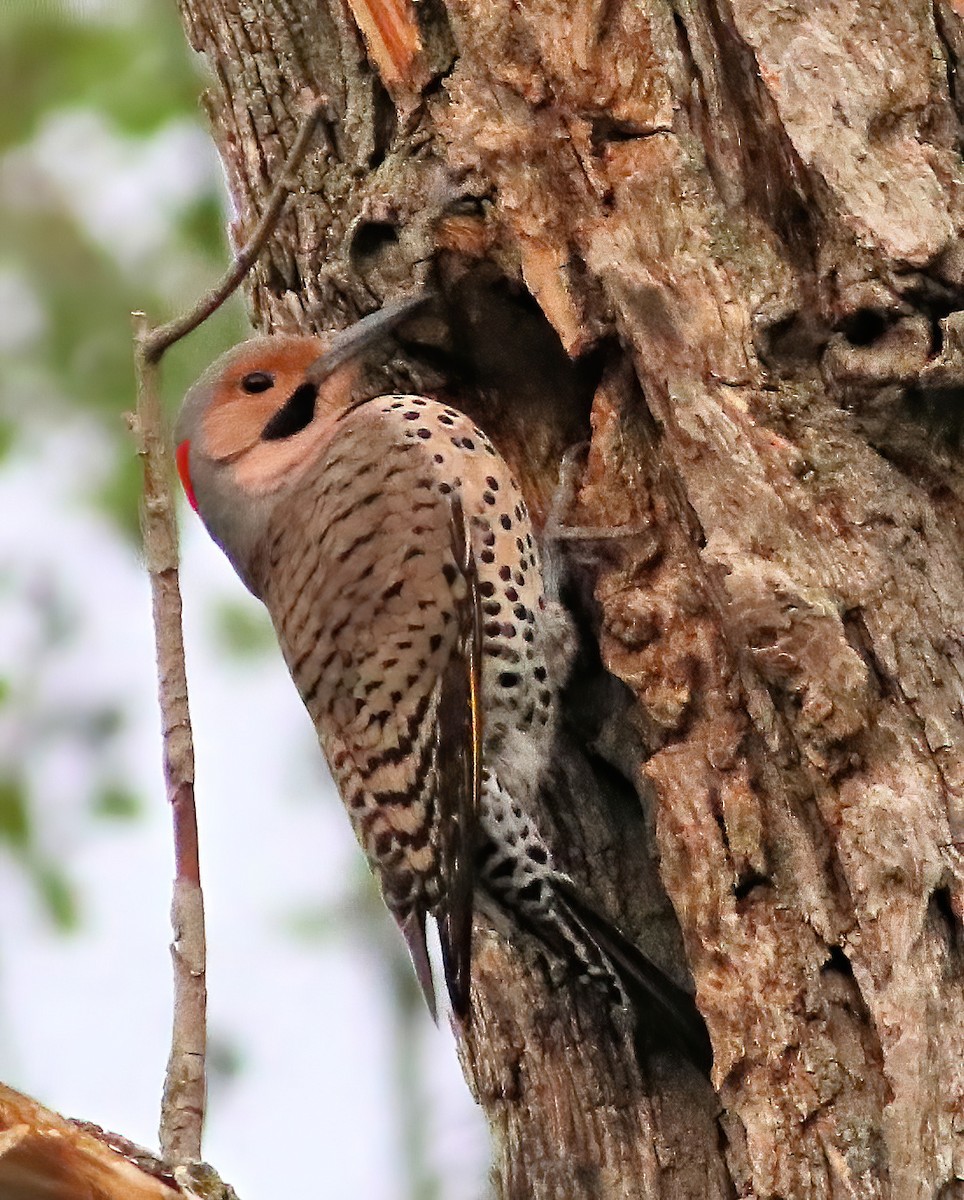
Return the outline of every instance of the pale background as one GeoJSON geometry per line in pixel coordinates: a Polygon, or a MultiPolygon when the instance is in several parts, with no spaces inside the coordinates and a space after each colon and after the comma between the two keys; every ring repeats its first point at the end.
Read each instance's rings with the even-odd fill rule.
{"type": "MultiPolygon", "coordinates": [[[[131,406],[127,311],[138,304],[161,316],[194,295],[224,264],[219,168],[194,106],[201,78],[181,41],[173,4],[150,0],[50,5],[0,0],[0,741],[0,1079],[58,1109],[153,1146],[170,1023],[169,900],[172,849],[161,778],[148,591],[134,543],[135,467],[120,415],[131,406]]],[[[246,1200],[290,1194],[393,1200],[473,1200],[483,1194],[487,1152],[482,1122],[461,1078],[448,1025],[436,1032],[415,995],[393,926],[378,903],[301,707],[260,613],[192,515],[185,511],[183,574],[202,860],[208,920],[212,1080],[205,1155],[246,1200]]],[[[192,373],[244,331],[238,307],[176,352],[164,376],[172,404],[192,373]]]]}

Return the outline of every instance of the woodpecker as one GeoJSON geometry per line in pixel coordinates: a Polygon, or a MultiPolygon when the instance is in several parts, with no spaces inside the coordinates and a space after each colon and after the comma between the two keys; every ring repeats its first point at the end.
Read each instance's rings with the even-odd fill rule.
{"type": "Polygon", "coordinates": [[[651,1019],[705,1070],[711,1060],[707,1033],[692,999],[580,897],[571,879],[559,869],[534,820],[535,799],[549,777],[572,630],[566,610],[546,593],[539,548],[525,500],[506,460],[475,422],[444,399],[420,394],[355,395],[364,353],[413,313],[420,300],[389,305],[331,339],[283,335],[252,338],[220,357],[187,393],[175,430],[176,460],[186,495],[246,586],[267,607],[291,676],[310,715],[345,808],[389,909],[406,939],[419,982],[434,1018],[435,992],[426,944],[426,916],[437,922],[450,1004],[460,1021],[469,1015],[473,911],[509,917],[621,1002],[640,999],[651,1019]]]}

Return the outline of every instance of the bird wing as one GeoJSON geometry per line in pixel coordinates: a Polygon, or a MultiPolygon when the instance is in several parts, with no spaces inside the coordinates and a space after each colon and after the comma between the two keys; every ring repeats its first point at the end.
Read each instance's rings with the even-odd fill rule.
{"type": "Polygon", "coordinates": [[[428,911],[438,918],[446,979],[454,1011],[464,1019],[469,1007],[474,852],[482,770],[481,609],[469,527],[455,481],[443,491],[421,438],[405,438],[419,427],[396,407],[399,397],[381,397],[356,408],[338,428],[316,471],[274,518],[267,602],[293,677],[312,716],[353,826],[409,947],[416,973],[430,1009],[434,1011],[434,989],[425,942],[425,918],[428,911]]]}
{"type": "Polygon", "coordinates": [[[469,1016],[474,878],[474,857],[482,773],[483,712],[481,702],[482,621],[477,572],[464,510],[457,496],[452,498],[451,526],[453,551],[464,587],[456,593],[456,640],[440,679],[436,732],[436,759],[440,807],[439,840],[442,875],[448,884],[438,922],[446,982],[453,1009],[460,1020],[469,1016]]]}

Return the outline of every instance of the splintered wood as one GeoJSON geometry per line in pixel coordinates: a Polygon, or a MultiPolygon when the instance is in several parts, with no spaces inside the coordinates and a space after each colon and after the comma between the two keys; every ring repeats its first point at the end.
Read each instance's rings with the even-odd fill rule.
{"type": "MultiPolygon", "coordinates": [[[[140,1157],[140,1152],[124,1143],[112,1143],[109,1135],[100,1136],[89,1128],[79,1126],[6,1086],[0,1085],[0,1196],[5,1200],[176,1200],[184,1195],[169,1176],[165,1179],[149,1173],[135,1159],[140,1157]]],[[[144,1152],[144,1163],[154,1161],[144,1152]]]]}
{"type": "Polygon", "coordinates": [[[404,91],[411,93],[419,90],[428,80],[428,73],[422,60],[422,44],[412,0],[349,0],[349,5],[356,22],[364,37],[369,53],[385,87],[391,92],[404,91]]]}

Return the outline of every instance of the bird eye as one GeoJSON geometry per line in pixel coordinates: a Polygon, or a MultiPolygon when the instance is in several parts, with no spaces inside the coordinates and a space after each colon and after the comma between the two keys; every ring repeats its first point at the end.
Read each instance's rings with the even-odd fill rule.
{"type": "Polygon", "coordinates": [[[270,389],[274,384],[274,376],[266,372],[252,372],[243,377],[241,381],[241,386],[245,392],[254,394],[263,392],[270,389]]]}

